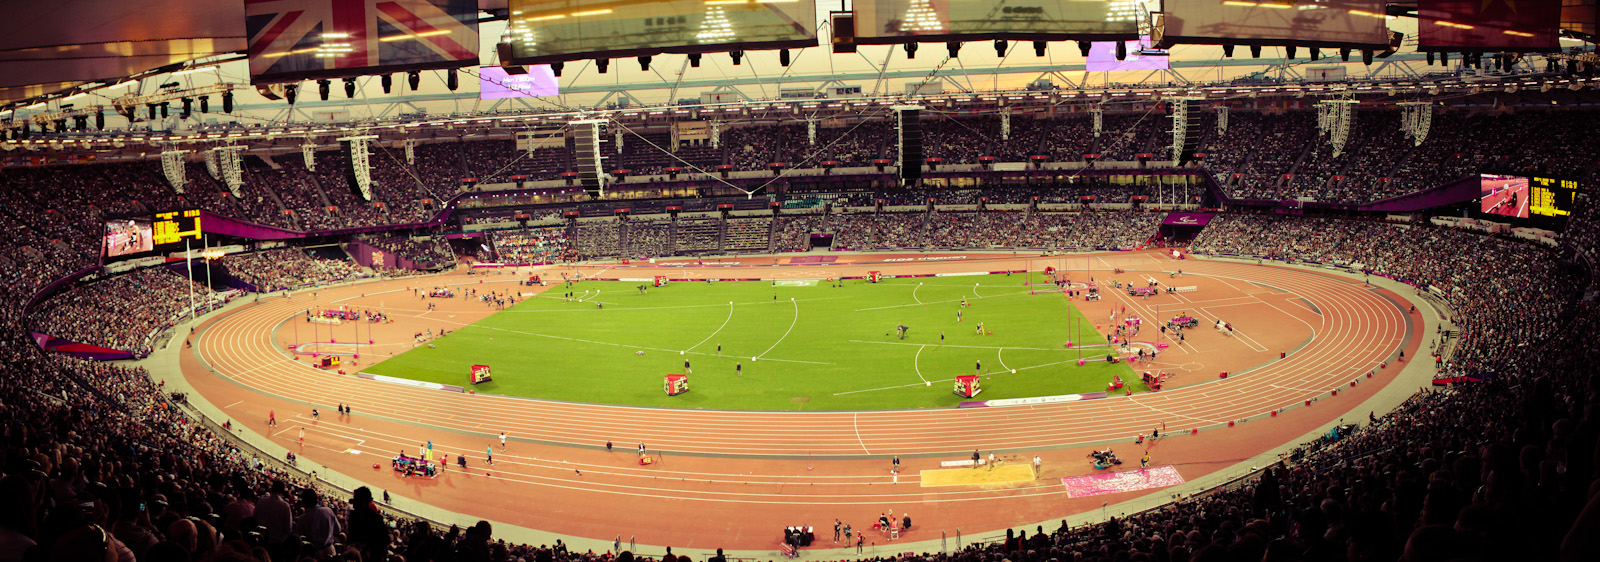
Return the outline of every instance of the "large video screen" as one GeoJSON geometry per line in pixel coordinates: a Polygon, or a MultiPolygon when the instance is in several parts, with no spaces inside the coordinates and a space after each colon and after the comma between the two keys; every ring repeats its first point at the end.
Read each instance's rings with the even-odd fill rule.
{"type": "Polygon", "coordinates": [[[1169,68],[1169,54],[1165,51],[1160,51],[1153,48],[1149,36],[1141,36],[1140,40],[1125,41],[1125,59],[1117,60],[1115,50],[1116,42],[1093,42],[1086,61],[1086,69],[1091,72],[1144,70],[1163,70],[1169,68]]]}
{"type": "Polygon", "coordinates": [[[1137,32],[1138,14],[1124,4],[1103,0],[1029,0],[1025,2],[1002,0],[857,0],[853,3],[857,24],[856,42],[864,44],[893,44],[915,41],[977,40],[990,38],[1055,40],[1076,39],[1132,39],[1137,32]]]}
{"type": "Polygon", "coordinates": [[[530,65],[525,74],[513,75],[507,73],[501,66],[487,66],[479,68],[480,88],[480,99],[494,99],[559,96],[559,86],[550,65],[530,65]]]}
{"type": "Polygon", "coordinates": [[[1177,43],[1272,45],[1276,44],[1365,46],[1375,48],[1388,45],[1384,0],[1163,0],[1165,40],[1177,43]]]}
{"type": "Polygon", "coordinates": [[[817,17],[814,0],[622,0],[510,0],[512,53],[509,61],[515,64],[534,64],[573,60],[649,55],[659,53],[703,52],[737,49],[803,48],[817,45],[817,17]]]}
{"type": "Polygon", "coordinates": [[[1508,217],[1529,218],[1529,177],[1480,174],[1480,211],[1486,214],[1508,217]]]}
{"type": "Polygon", "coordinates": [[[152,222],[144,218],[110,220],[106,221],[103,243],[104,252],[107,257],[116,257],[149,252],[154,249],[152,222]]]}

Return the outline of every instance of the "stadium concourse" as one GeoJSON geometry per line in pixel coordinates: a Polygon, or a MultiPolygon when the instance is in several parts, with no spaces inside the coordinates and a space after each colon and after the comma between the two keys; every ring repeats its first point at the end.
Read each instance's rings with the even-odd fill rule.
{"type": "MultiPolygon", "coordinates": [[[[883,509],[916,513],[918,523],[898,540],[915,543],[957,534],[985,537],[1004,527],[1093,511],[1108,497],[1070,497],[1059,478],[1092,474],[1088,451],[1110,447],[1132,460],[1148,449],[1161,467],[1176,467],[1183,479],[1202,481],[1345,416],[1400,375],[1399,351],[1417,356],[1426,332],[1422,315],[1399,307],[1405,296],[1326,273],[1221,261],[1174,261],[1160,252],[1076,258],[1021,258],[1012,256],[844,254],[833,264],[816,266],[788,256],[737,258],[746,265],[680,263],[661,268],[618,265],[520,269],[513,274],[454,275],[360,284],[246,304],[202,324],[181,360],[189,383],[230,421],[268,433],[274,450],[293,452],[327,470],[392,492],[408,505],[422,504],[562,535],[599,539],[623,532],[642,543],[701,549],[725,547],[759,557],[775,547],[773,530],[797,523],[821,526],[838,517],[864,530],[883,509]],[[1227,310],[1239,332],[1234,338],[1201,329],[1155,364],[1185,374],[1166,391],[1088,403],[962,410],[781,413],[648,410],[458,394],[329,375],[283,355],[301,311],[341,304],[367,310],[383,304],[394,324],[380,326],[378,341],[406,341],[425,326],[454,330],[494,312],[466,299],[424,299],[438,306],[423,308],[412,288],[452,287],[502,292],[534,273],[550,278],[582,271],[587,275],[774,278],[864,276],[868,269],[898,274],[1018,269],[1047,262],[1102,278],[1133,280],[1183,269],[1185,283],[1203,287],[1192,299],[1164,298],[1212,321],[1212,309],[1227,310]],[[926,488],[917,475],[975,450],[996,451],[1013,461],[1039,455],[1043,470],[1022,482],[996,487],[926,488]],[[470,459],[465,471],[452,464],[439,479],[406,478],[387,468],[394,450],[419,456],[419,443],[431,443],[436,452],[470,459]],[[634,446],[641,442],[667,458],[647,468],[637,465],[634,446]],[[627,509],[602,514],[556,507],[621,501],[627,509]],[[1134,437],[1165,426],[1170,436],[1135,445],[1134,437]],[[905,474],[888,473],[888,459],[902,455],[905,474]],[[329,417],[339,403],[354,407],[355,417],[329,417]],[[527,510],[527,497],[548,503],[552,509],[527,510]],[[494,446],[494,466],[486,466],[483,450],[494,446]],[[496,442],[500,431],[512,436],[504,450],[496,442]],[[1225,381],[1216,377],[1223,370],[1240,374],[1225,381]],[[682,517],[705,523],[685,529],[682,517]],[[279,425],[261,426],[274,411],[279,425]],[[325,413],[320,420],[309,417],[312,406],[325,413]]],[[[1093,318],[1120,308],[1155,319],[1152,303],[1109,289],[1104,300],[1080,304],[1093,318]]],[[[1426,362],[1410,373],[1401,396],[1429,380],[1426,362]]],[[[745,376],[782,376],[782,368],[751,365],[745,376]]],[[[396,349],[393,343],[361,352],[364,364],[396,349]]],[[[886,534],[868,534],[869,542],[888,548],[886,534]]],[[[1108,498],[1119,501],[1144,495],[1129,492],[1108,498]]]]}

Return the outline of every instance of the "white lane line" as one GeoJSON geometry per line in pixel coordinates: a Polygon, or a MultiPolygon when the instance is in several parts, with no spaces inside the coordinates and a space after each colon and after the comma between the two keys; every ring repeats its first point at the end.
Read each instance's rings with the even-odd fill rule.
{"type": "Polygon", "coordinates": [[[766,350],[754,357],[752,360],[759,359],[783,342],[792,331],[798,320],[798,303],[792,299],[791,302],[794,306],[794,318],[789,328],[781,338],[766,350]]]}
{"type": "Polygon", "coordinates": [[[718,329],[696,344],[684,350],[685,352],[694,350],[696,348],[705,343],[720,332],[728,323],[730,321],[734,311],[734,303],[730,300],[728,316],[718,329]]]}
{"type": "Polygon", "coordinates": [[[854,413],[852,416],[852,423],[858,442],[862,448],[862,450],[868,454],[871,454],[865,445],[860,435],[858,419],[859,413],[854,413]]]}

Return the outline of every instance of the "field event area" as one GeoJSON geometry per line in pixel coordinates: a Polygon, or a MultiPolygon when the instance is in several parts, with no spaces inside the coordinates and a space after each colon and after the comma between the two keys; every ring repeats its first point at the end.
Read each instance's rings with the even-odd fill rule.
{"type": "MultiPolygon", "coordinates": [[[[982,374],[982,400],[1102,392],[1115,375],[1136,385],[1139,378],[1125,363],[1107,364],[1107,338],[1051,283],[1018,274],[1001,275],[834,281],[792,280],[766,281],[672,282],[656,288],[651,281],[588,281],[553,285],[513,306],[366,369],[369,373],[453,385],[465,385],[472,364],[491,366],[494,380],[474,386],[478,392],[574,401],[662,407],[779,410],[893,409],[955,406],[963,400],[952,391],[956,375],[982,374]],[[689,373],[690,392],[674,396],[663,393],[663,376],[689,373]]],[[[1155,340],[1153,325],[1145,333],[1155,340]]]]}

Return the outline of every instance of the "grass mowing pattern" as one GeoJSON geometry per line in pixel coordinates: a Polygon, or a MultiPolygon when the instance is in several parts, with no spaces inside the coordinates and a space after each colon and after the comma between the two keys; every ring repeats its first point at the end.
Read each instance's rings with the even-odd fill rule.
{"type": "Polygon", "coordinates": [[[368,373],[465,386],[470,364],[491,365],[495,380],[475,387],[478,392],[574,401],[660,407],[771,410],[901,409],[954,406],[963,400],[952,392],[953,377],[973,373],[977,361],[986,375],[980,399],[1029,397],[1103,391],[1115,373],[1138,386],[1137,377],[1127,365],[1105,363],[1105,337],[1059,292],[1030,295],[1022,276],[987,276],[891,279],[875,285],[853,279],[840,288],[824,282],[800,286],[775,286],[770,282],[675,283],[640,294],[637,282],[586,281],[571,286],[583,302],[566,302],[560,286],[434,341],[435,348],[421,346],[366,369],[368,373]],[[684,360],[691,361],[690,392],[673,398],[663,394],[663,374],[684,372],[684,360]],[[1077,367],[1078,349],[1063,347],[1073,337],[1074,315],[1080,318],[1084,342],[1101,345],[1081,350],[1087,366],[1077,367]],[[894,335],[898,323],[911,327],[904,341],[894,335]],[[976,333],[980,321],[992,335],[976,333]],[[744,366],[742,376],[735,374],[736,361],[744,366]]]}

